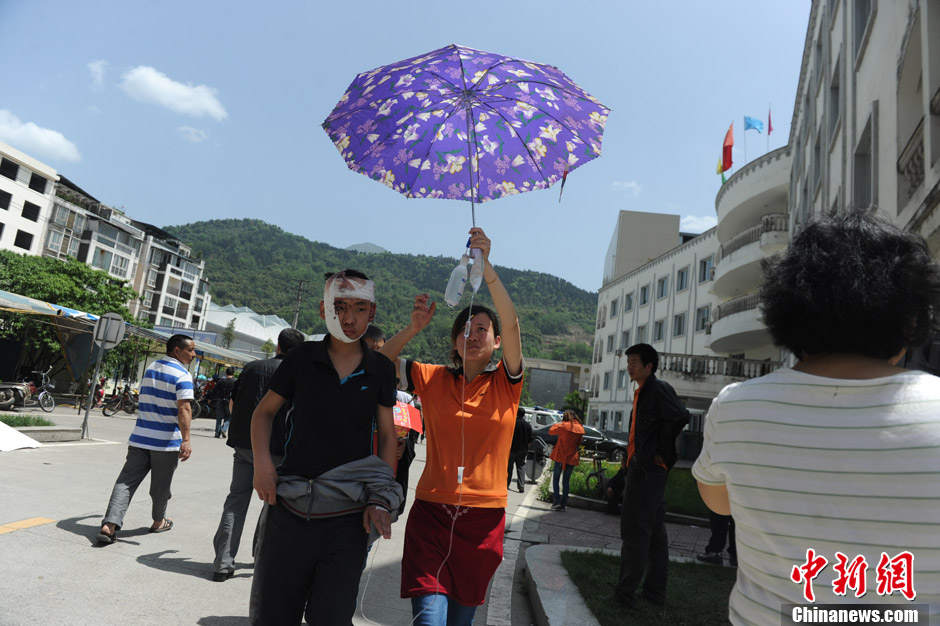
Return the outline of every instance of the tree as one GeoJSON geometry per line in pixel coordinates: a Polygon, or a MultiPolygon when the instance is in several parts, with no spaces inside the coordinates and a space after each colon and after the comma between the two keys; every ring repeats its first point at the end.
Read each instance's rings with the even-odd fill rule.
{"type": "Polygon", "coordinates": [[[222,347],[229,348],[233,342],[235,338],[235,318],[232,318],[226,326],[225,330],[221,334],[222,343],[222,347]]]}
{"type": "MultiPolygon", "coordinates": [[[[134,321],[126,304],[139,296],[126,282],[71,258],[64,261],[55,258],[21,255],[8,251],[0,251],[0,289],[98,315],[114,311],[128,321],[134,321]]],[[[23,349],[19,362],[25,369],[43,370],[53,363],[53,375],[65,367],[55,326],[42,316],[5,313],[0,316],[0,338],[20,339],[23,349]]],[[[108,355],[107,363],[116,363],[126,356],[121,345],[108,355]]]]}
{"type": "Polygon", "coordinates": [[[582,397],[578,391],[571,391],[563,397],[565,407],[575,408],[580,411],[582,418],[586,416],[588,405],[588,400],[582,397]]]}
{"type": "Polygon", "coordinates": [[[268,338],[261,347],[261,351],[265,354],[265,358],[271,358],[275,351],[276,347],[275,343],[268,338]]]}

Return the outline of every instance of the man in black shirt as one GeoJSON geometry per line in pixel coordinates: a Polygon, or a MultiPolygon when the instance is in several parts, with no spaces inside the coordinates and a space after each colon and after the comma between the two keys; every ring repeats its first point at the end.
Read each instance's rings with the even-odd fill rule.
{"type": "Polygon", "coordinates": [[[228,367],[225,372],[226,376],[218,381],[213,390],[212,398],[215,402],[216,414],[216,421],[215,438],[227,437],[231,416],[231,407],[230,403],[235,382],[234,375],[235,371],[233,367],[228,367]]]}
{"type": "Polygon", "coordinates": [[[525,475],[524,467],[529,445],[532,438],[532,427],[525,419],[525,410],[520,406],[517,411],[517,416],[510,450],[508,467],[507,490],[512,480],[513,468],[515,466],[517,478],[517,488],[520,493],[524,493],[525,475]]]}
{"type": "Polygon", "coordinates": [[[344,624],[352,621],[369,530],[374,526],[385,539],[391,536],[390,511],[400,504],[401,488],[393,479],[397,444],[392,411],[395,401],[395,370],[390,360],[369,349],[361,338],[375,315],[374,286],[361,272],[349,270],[328,276],[319,312],[330,333],[321,341],[303,343],[289,353],[273,376],[268,391],[253,414],[251,429],[254,458],[254,487],[265,504],[249,608],[249,624],[299,624],[305,614],[309,623],[344,624]],[[270,454],[271,425],[278,410],[287,405],[285,456],[276,470],[270,454]],[[378,425],[378,458],[372,455],[374,423],[378,425]]]}
{"type": "MultiPolygon", "coordinates": [[[[252,413],[267,391],[270,379],[288,352],[305,340],[303,334],[292,328],[281,330],[277,342],[276,353],[273,358],[254,361],[246,365],[233,387],[231,420],[227,444],[234,449],[234,461],[230,491],[223,506],[222,516],[213,541],[215,553],[213,580],[221,583],[234,575],[234,562],[250,502],[254,472],[250,430],[252,413]]],[[[271,456],[279,460],[283,455],[283,422],[286,416],[286,406],[276,415],[271,442],[271,456]]]]}

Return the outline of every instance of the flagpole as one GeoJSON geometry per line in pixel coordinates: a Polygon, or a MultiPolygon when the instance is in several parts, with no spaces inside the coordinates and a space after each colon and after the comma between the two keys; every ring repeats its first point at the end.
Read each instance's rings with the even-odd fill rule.
{"type": "Polygon", "coordinates": [[[747,162],[746,149],[747,137],[746,130],[747,132],[746,115],[744,121],[744,125],[743,127],[744,129],[743,133],[745,141],[744,142],[744,151],[745,165],[746,165],[748,161],[747,162]]]}
{"type": "Polygon", "coordinates": [[[768,108],[768,119],[767,140],[767,151],[769,154],[769,145],[770,125],[770,121],[771,103],[769,103],[768,108]]]}

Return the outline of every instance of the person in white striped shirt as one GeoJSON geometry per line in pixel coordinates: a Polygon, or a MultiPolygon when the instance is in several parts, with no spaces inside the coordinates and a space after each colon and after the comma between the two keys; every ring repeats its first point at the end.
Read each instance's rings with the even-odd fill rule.
{"type": "Polygon", "coordinates": [[[174,523],[166,517],[167,504],[171,496],[170,488],[173,475],[179,462],[187,460],[191,454],[190,436],[191,410],[190,400],[194,397],[193,378],[186,368],[195,356],[195,346],[191,337],[178,334],[169,338],[166,345],[166,356],[156,361],[146,370],[140,389],[138,418],[129,440],[126,461],[113,488],[108,507],[97,536],[98,543],[110,544],[115,542],[117,531],[122,527],[124,516],[136,490],[147,474],[151,474],[152,523],[150,533],[170,531],[174,523]]]}
{"type": "Polygon", "coordinates": [[[797,358],[796,365],[759,378],[727,386],[713,402],[706,419],[703,450],[692,469],[704,501],[714,512],[735,517],[739,569],[728,609],[731,623],[737,625],[790,623],[793,605],[860,604],[925,605],[934,623],[940,612],[940,377],[898,366],[907,349],[924,345],[936,333],[940,302],[940,270],[922,236],[902,231],[870,210],[854,210],[810,221],[783,252],[763,262],[764,278],[760,293],[764,321],[774,341],[797,358]]]}

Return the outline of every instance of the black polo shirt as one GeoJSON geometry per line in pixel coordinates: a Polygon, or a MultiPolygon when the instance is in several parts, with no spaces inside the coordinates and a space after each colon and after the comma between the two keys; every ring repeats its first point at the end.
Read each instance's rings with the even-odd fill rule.
{"type": "Polygon", "coordinates": [[[286,423],[285,458],[278,471],[282,474],[314,478],[335,467],[371,455],[376,405],[394,407],[396,396],[394,365],[385,357],[371,350],[360,340],[363,358],[356,370],[341,381],[327,353],[328,341],[335,341],[328,336],[321,341],[305,342],[290,351],[272,377],[269,389],[286,399],[289,408],[286,423]]]}

